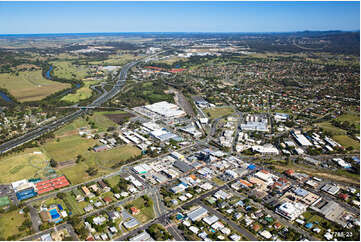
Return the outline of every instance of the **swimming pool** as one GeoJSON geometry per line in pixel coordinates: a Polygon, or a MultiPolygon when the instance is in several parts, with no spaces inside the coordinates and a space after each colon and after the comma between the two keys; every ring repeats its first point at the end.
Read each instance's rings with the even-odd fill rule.
{"type": "Polygon", "coordinates": [[[60,217],[60,215],[57,211],[56,209],[51,209],[49,212],[52,218],[52,219],[56,219],[60,217]]]}

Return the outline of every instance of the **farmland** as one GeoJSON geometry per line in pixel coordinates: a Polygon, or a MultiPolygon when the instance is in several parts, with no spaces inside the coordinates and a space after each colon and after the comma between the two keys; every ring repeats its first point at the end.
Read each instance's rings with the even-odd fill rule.
{"type": "Polygon", "coordinates": [[[69,84],[57,82],[45,79],[42,75],[41,69],[34,71],[22,71],[17,74],[0,73],[0,87],[8,90],[19,102],[36,101],[43,99],[48,96],[54,93],[70,87],[72,86],[69,84]]]}

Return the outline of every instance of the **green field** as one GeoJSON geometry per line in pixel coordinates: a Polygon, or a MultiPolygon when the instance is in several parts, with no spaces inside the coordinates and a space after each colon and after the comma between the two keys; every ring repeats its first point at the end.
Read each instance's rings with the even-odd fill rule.
{"type": "Polygon", "coordinates": [[[99,83],[99,81],[84,81],[84,86],[75,91],[77,92],[75,93],[71,93],[65,96],[60,100],[69,102],[73,103],[76,103],[80,101],[80,100],[84,100],[90,98],[92,95],[92,89],[89,87],[92,85],[99,83]]]}
{"type": "Polygon", "coordinates": [[[347,121],[351,124],[355,124],[355,125],[358,131],[359,129],[360,131],[360,117],[358,113],[350,113],[352,112],[345,114],[338,117],[337,118],[336,120],[339,121],[343,122],[347,121]]]}
{"type": "Polygon", "coordinates": [[[113,55],[109,58],[103,61],[97,61],[89,62],[89,64],[97,65],[110,66],[116,66],[123,65],[129,62],[138,58],[138,57],[135,56],[130,54],[125,54],[121,55],[113,55]]]}
{"type": "Polygon", "coordinates": [[[95,128],[97,128],[99,132],[103,132],[107,130],[108,127],[110,127],[118,125],[104,115],[105,114],[116,114],[125,113],[122,111],[109,112],[105,111],[107,112],[95,112],[93,115],[89,117],[91,121],[93,121],[95,124],[95,128]]]}
{"type": "Polygon", "coordinates": [[[55,131],[55,135],[57,136],[61,136],[67,133],[72,131],[76,131],[79,128],[83,127],[87,127],[88,125],[88,123],[83,118],[79,118],[68,124],[66,125],[59,129],[60,130],[55,131]]]}
{"type": "Polygon", "coordinates": [[[203,110],[204,113],[208,115],[209,118],[214,119],[227,115],[232,114],[234,112],[233,108],[229,107],[216,107],[212,108],[207,108],[203,110]]]}
{"type": "Polygon", "coordinates": [[[0,215],[0,239],[3,240],[9,240],[8,237],[11,236],[17,235],[17,239],[18,238],[22,237],[26,235],[26,231],[19,231],[19,227],[21,226],[25,219],[25,218],[24,214],[19,214],[19,210],[16,210],[9,212],[0,215]]]}
{"type": "Polygon", "coordinates": [[[72,184],[78,184],[86,181],[90,179],[104,175],[112,171],[111,167],[121,161],[124,161],[133,156],[136,156],[140,154],[140,150],[134,146],[130,145],[125,145],[120,147],[109,150],[100,152],[88,151],[82,154],[85,159],[85,161],[78,163],[73,166],[64,168],[60,170],[70,180],[72,184]],[[87,174],[86,170],[91,167],[98,169],[98,172],[96,176],[91,177],[87,174]]]}
{"type": "Polygon", "coordinates": [[[346,131],[337,127],[333,126],[330,122],[323,122],[321,123],[317,123],[316,125],[321,128],[325,130],[325,131],[330,133],[332,136],[337,135],[345,135],[346,133],[346,131]]]}
{"type": "Polygon", "coordinates": [[[16,153],[9,156],[3,157],[5,158],[0,159],[0,169],[3,173],[0,177],[0,183],[8,183],[23,179],[28,179],[34,177],[42,177],[42,171],[47,166],[50,159],[43,151],[41,154],[36,154],[32,153],[41,151],[37,148],[33,148],[31,149],[27,149],[21,153],[16,153]]]}
{"type": "Polygon", "coordinates": [[[108,178],[105,180],[109,183],[110,187],[114,188],[115,187],[119,184],[120,178],[120,176],[116,175],[118,176],[113,176],[109,178],[108,178]]]}
{"type": "Polygon", "coordinates": [[[70,87],[72,86],[70,84],[57,82],[45,79],[42,75],[41,69],[34,71],[21,71],[18,75],[11,73],[12,74],[4,73],[0,73],[0,87],[8,90],[10,94],[14,96],[19,102],[33,101],[37,101],[43,99],[48,96],[54,93],[70,87]]]}
{"type": "Polygon", "coordinates": [[[69,209],[71,210],[74,215],[80,215],[84,214],[84,210],[83,209],[90,203],[84,202],[86,201],[81,202],[77,202],[75,198],[71,194],[71,192],[66,192],[65,195],[64,201],[68,208],[69,209]]]}
{"type": "Polygon", "coordinates": [[[346,135],[337,135],[332,137],[336,142],[340,143],[343,147],[348,148],[346,147],[352,146],[356,152],[360,150],[360,143],[357,141],[346,135]]]}
{"type": "Polygon", "coordinates": [[[144,203],[145,203],[144,199],[141,197],[139,197],[139,198],[131,202],[131,206],[135,206],[136,208],[140,209],[140,213],[134,216],[139,222],[144,223],[149,220],[150,220],[155,217],[154,213],[153,206],[147,207],[145,207],[144,203]]]}
{"type": "Polygon", "coordinates": [[[90,74],[89,70],[90,71],[88,67],[83,65],[75,65],[73,64],[69,61],[57,61],[51,63],[54,67],[52,75],[55,77],[68,80],[81,80],[88,76],[90,74]]]}
{"type": "Polygon", "coordinates": [[[43,146],[43,148],[47,153],[50,157],[57,161],[63,161],[72,160],[76,158],[79,154],[83,155],[89,152],[87,148],[92,147],[98,142],[96,140],[83,138],[78,135],[72,135],[74,136],[69,136],[61,138],[59,142],[55,140],[52,141],[47,143],[43,146]]]}

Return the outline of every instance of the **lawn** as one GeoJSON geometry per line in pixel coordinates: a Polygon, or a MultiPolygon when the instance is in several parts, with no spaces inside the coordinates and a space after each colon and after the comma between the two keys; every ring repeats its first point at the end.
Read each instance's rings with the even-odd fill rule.
{"type": "Polygon", "coordinates": [[[142,197],[140,197],[129,204],[131,204],[131,206],[134,206],[140,210],[139,214],[133,216],[139,221],[139,222],[144,223],[147,221],[152,219],[153,217],[154,219],[154,213],[153,206],[147,207],[144,206],[145,201],[144,200],[142,197]]]}
{"type": "Polygon", "coordinates": [[[116,126],[117,124],[113,122],[113,121],[105,116],[105,114],[109,114],[124,113],[121,111],[117,111],[119,112],[96,112],[91,116],[89,118],[91,122],[92,120],[95,124],[95,128],[97,128],[99,132],[103,132],[107,130],[107,128],[112,126],[116,126]]]}
{"type": "Polygon", "coordinates": [[[111,177],[106,179],[106,180],[109,184],[111,188],[112,188],[116,187],[119,183],[120,179],[120,176],[116,175],[117,176],[113,176],[111,177]]]}
{"type": "Polygon", "coordinates": [[[0,73],[0,88],[6,89],[20,102],[33,101],[37,101],[43,99],[48,96],[54,93],[62,90],[71,87],[71,85],[66,83],[57,82],[45,79],[42,75],[41,70],[37,70],[33,71],[26,71],[18,72],[18,75],[11,73],[0,73]]]}
{"type": "Polygon", "coordinates": [[[0,160],[0,170],[4,173],[0,177],[0,183],[8,183],[23,179],[27,179],[35,177],[42,177],[42,173],[43,169],[47,166],[50,159],[46,154],[42,153],[38,154],[33,152],[37,152],[41,151],[37,148],[33,148],[31,149],[26,149],[24,152],[12,154],[12,155],[4,157],[0,160]]]}
{"type": "Polygon", "coordinates": [[[89,74],[89,69],[87,66],[83,65],[75,65],[73,64],[69,61],[58,61],[50,63],[54,66],[52,75],[59,78],[69,80],[81,80],[88,76],[89,74]]]}
{"type": "Polygon", "coordinates": [[[84,81],[84,86],[75,91],[77,92],[75,93],[71,93],[63,97],[61,100],[73,103],[76,103],[80,101],[80,100],[84,100],[90,98],[92,95],[92,89],[89,87],[92,85],[99,83],[99,81],[84,81]]]}
{"type": "Polygon", "coordinates": [[[353,139],[346,135],[337,135],[332,137],[336,142],[340,143],[343,147],[348,148],[346,147],[352,146],[354,149],[355,150],[359,151],[360,149],[360,143],[357,141],[353,139]]]}
{"type": "Polygon", "coordinates": [[[72,192],[68,192],[64,194],[66,195],[65,196],[64,201],[67,206],[71,211],[73,215],[80,215],[84,214],[84,207],[88,206],[89,203],[85,202],[86,201],[80,202],[76,201],[76,200],[72,194],[70,193],[72,192]]]}
{"type": "Polygon", "coordinates": [[[330,122],[324,122],[320,123],[317,123],[316,125],[323,129],[327,132],[329,132],[332,136],[337,135],[345,135],[346,133],[346,131],[337,127],[333,126],[330,122]]]}
{"type": "Polygon", "coordinates": [[[233,108],[229,107],[216,107],[212,108],[207,108],[202,111],[207,114],[209,118],[214,119],[219,118],[226,115],[232,114],[234,112],[233,108]]]}
{"type": "Polygon", "coordinates": [[[22,224],[24,222],[25,218],[24,214],[19,214],[19,210],[15,210],[15,211],[8,212],[0,215],[0,238],[4,239],[5,240],[9,240],[8,237],[11,236],[18,235],[17,239],[26,235],[26,231],[19,231],[19,229],[18,229],[22,224]]]}

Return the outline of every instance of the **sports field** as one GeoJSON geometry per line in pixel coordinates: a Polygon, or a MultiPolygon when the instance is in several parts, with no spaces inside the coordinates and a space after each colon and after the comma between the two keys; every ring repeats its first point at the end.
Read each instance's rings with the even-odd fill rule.
{"type": "Polygon", "coordinates": [[[68,80],[81,80],[88,76],[90,74],[89,69],[87,66],[83,65],[75,65],[73,64],[69,61],[57,61],[51,63],[54,67],[52,76],[53,75],[55,77],[68,80]]]}
{"type": "Polygon", "coordinates": [[[0,73],[0,87],[8,90],[10,94],[14,96],[19,102],[33,101],[37,101],[43,99],[48,96],[54,93],[70,87],[72,86],[70,84],[66,83],[57,82],[45,79],[42,75],[41,69],[34,71],[21,71],[18,75],[11,73],[0,73]]]}
{"type": "Polygon", "coordinates": [[[49,157],[37,148],[33,148],[31,149],[27,149],[23,152],[10,155],[0,159],[0,169],[2,173],[0,177],[0,183],[8,183],[23,179],[28,179],[34,177],[42,177],[44,168],[48,166],[49,157]],[[40,153],[33,153],[35,152],[42,152],[40,153]]]}

